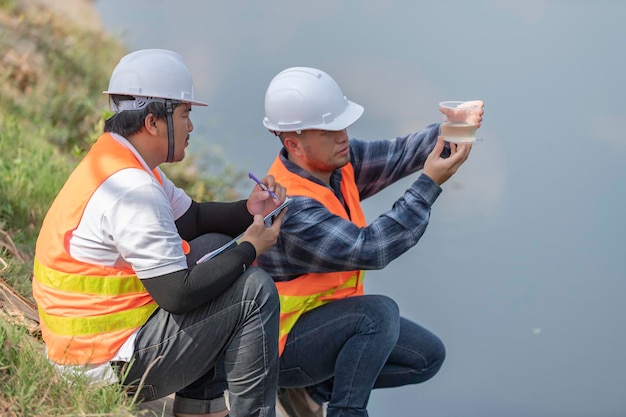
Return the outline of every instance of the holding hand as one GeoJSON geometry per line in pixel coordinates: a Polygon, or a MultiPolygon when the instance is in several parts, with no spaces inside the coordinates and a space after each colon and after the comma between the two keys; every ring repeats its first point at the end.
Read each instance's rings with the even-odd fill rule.
{"type": "Polygon", "coordinates": [[[444,141],[443,137],[439,136],[436,145],[426,159],[423,172],[435,182],[439,185],[441,185],[450,178],[467,159],[472,148],[472,144],[460,144],[450,143],[450,147],[451,155],[447,158],[442,158],[441,154],[444,148],[444,141]]]}
{"type": "Polygon", "coordinates": [[[280,230],[281,225],[287,209],[285,207],[274,220],[272,225],[270,227],[266,227],[264,221],[264,216],[259,214],[255,215],[253,222],[244,233],[242,237],[242,241],[249,241],[255,248],[257,256],[258,256],[264,252],[276,243],[280,230]]]}
{"type": "Polygon", "coordinates": [[[259,180],[262,185],[266,187],[265,191],[259,183],[253,189],[247,201],[247,207],[250,214],[255,215],[259,214],[265,216],[285,201],[286,195],[286,188],[277,183],[272,175],[269,175],[259,180]],[[271,191],[277,198],[272,198],[271,191]]]}

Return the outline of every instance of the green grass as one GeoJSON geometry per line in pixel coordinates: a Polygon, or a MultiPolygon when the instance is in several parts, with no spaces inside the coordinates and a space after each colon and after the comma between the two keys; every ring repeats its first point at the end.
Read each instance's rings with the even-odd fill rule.
{"type": "Polygon", "coordinates": [[[43,355],[43,347],[39,341],[30,337],[25,331],[0,320],[0,384],[2,391],[0,398],[0,415],[11,416],[129,416],[138,414],[137,406],[132,403],[132,399],[126,396],[119,385],[95,387],[79,377],[71,380],[62,379],[43,355]]]}
{"type": "MultiPolygon", "coordinates": [[[[101,92],[106,88],[111,71],[125,51],[119,41],[104,34],[79,29],[59,16],[42,11],[31,15],[21,10],[20,0],[0,0],[0,49],[4,58],[0,57],[0,277],[28,300],[33,301],[31,291],[32,264],[37,234],[47,210],[69,174],[102,131],[104,120],[109,113],[106,98],[101,92]]],[[[136,406],[118,385],[94,386],[79,378],[69,381],[60,377],[45,357],[42,342],[23,328],[0,315],[0,416],[119,416],[138,415],[136,406]]],[[[215,200],[228,201],[240,198],[234,190],[234,185],[245,176],[222,161],[223,171],[209,178],[195,166],[194,156],[190,156],[181,163],[162,167],[168,176],[198,201],[215,200]],[[220,178],[235,178],[227,184],[220,178]]]]}
{"type": "Polygon", "coordinates": [[[9,225],[14,234],[14,239],[32,247],[37,230],[38,220],[43,218],[48,206],[73,167],[73,164],[61,156],[57,148],[46,140],[42,132],[26,132],[12,115],[0,115],[0,156],[0,194],[2,198],[0,209],[0,224],[9,225]]]}

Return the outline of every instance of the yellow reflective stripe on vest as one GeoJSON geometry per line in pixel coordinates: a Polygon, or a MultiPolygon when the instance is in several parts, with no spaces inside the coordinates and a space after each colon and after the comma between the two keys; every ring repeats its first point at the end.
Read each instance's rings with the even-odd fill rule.
{"type": "Polygon", "coordinates": [[[340,286],[332,288],[326,291],[314,294],[304,295],[287,295],[279,293],[280,305],[280,337],[288,334],[295,324],[300,316],[306,312],[330,302],[333,298],[333,294],[343,289],[357,287],[358,283],[358,278],[356,273],[340,286]]]}
{"type": "Polygon", "coordinates": [[[354,288],[357,284],[357,275],[354,274],[340,286],[332,288],[326,291],[318,293],[305,295],[292,295],[280,294],[281,304],[281,313],[288,314],[296,310],[304,309],[305,310],[309,310],[325,303],[326,299],[332,299],[332,295],[339,290],[346,288],[354,288]]]}
{"type": "Polygon", "coordinates": [[[139,278],[135,275],[115,276],[89,276],[75,275],[58,271],[47,267],[35,259],[34,264],[34,274],[39,283],[48,287],[60,289],[64,291],[87,294],[109,296],[145,292],[145,289],[139,278]]]}
{"type": "Polygon", "coordinates": [[[78,336],[105,333],[139,327],[145,324],[146,320],[158,307],[154,302],[145,306],[126,311],[100,316],[74,318],[49,315],[40,308],[38,309],[40,318],[46,325],[50,331],[58,335],[65,336],[78,336]]]}
{"type": "MultiPolygon", "coordinates": [[[[284,305],[289,306],[294,309],[289,313],[280,313],[279,339],[287,335],[295,325],[300,316],[306,312],[330,302],[332,300],[322,300],[316,299],[312,296],[308,296],[306,302],[290,300],[294,296],[287,296],[285,297],[281,296],[280,299],[281,312],[284,305]]],[[[297,298],[303,298],[302,296],[297,298]]]]}

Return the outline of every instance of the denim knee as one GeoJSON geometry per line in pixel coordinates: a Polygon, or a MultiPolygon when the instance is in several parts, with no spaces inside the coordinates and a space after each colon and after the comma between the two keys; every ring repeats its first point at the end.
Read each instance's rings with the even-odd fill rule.
{"type": "MultiPolygon", "coordinates": [[[[407,364],[412,363],[413,373],[410,383],[418,383],[423,382],[431,378],[438,373],[445,359],[446,355],[445,347],[440,338],[428,330],[414,323],[413,327],[404,327],[401,331],[401,337],[399,341],[400,346],[407,364]],[[412,334],[407,335],[407,329],[413,329],[412,334]],[[409,358],[413,358],[412,362],[409,358]]],[[[409,321],[403,321],[404,326],[409,321]]]]}
{"type": "Polygon", "coordinates": [[[418,382],[424,382],[436,375],[440,369],[445,359],[446,355],[445,345],[443,343],[436,335],[432,334],[432,338],[430,342],[430,348],[428,357],[426,357],[427,366],[421,369],[419,380],[418,382]]]}
{"type": "Polygon", "coordinates": [[[250,297],[261,304],[266,304],[279,307],[279,298],[277,289],[271,276],[261,268],[252,266],[245,273],[247,277],[245,285],[246,289],[244,297],[250,297]]]}
{"type": "Polygon", "coordinates": [[[380,295],[363,296],[366,306],[366,316],[372,321],[380,324],[379,329],[380,333],[384,335],[385,339],[389,342],[395,344],[400,332],[400,317],[399,308],[396,302],[389,297],[380,295]]]}

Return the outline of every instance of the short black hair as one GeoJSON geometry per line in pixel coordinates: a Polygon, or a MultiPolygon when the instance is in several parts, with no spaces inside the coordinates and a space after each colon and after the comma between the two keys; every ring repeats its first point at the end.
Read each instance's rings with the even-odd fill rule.
{"type": "MultiPolygon", "coordinates": [[[[138,132],[143,128],[145,119],[149,114],[153,114],[158,119],[166,119],[166,108],[165,103],[155,102],[150,102],[145,108],[138,110],[127,110],[116,113],[111,117],[105,121],[104,132],[116,133],[124,137],[128,137],[138,132]]],[[[136,97],[124,95],[111,95],[110,100],[117,106],[122,101],[135,100],[136,97]]],[[[182,102],[172,100],[174,110],[182,102]]]]}

